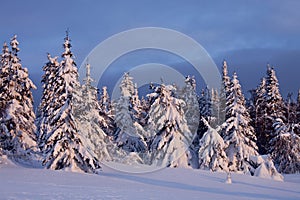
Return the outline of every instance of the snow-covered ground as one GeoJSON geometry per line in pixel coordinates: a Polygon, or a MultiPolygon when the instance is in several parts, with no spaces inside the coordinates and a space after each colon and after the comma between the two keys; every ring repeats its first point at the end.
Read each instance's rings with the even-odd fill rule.
{"type": "Polygon", "coordinates": [[[57,200],[62,199],[160,199],[228,199],[232,200],[235,199],[300,199],[300,174],[285,176],[285,182],[276,181],[243,175],[237,174],[232,174],[232,184],[225,184],[226,174],[222,173],[213,173],[208,171],[184,169],[173,169],[169,168],[150,173],[136,174],[121,173],[104,166],[103,171],[100,175],[96,175],[38,169],[26,168],[17,166],[6,160],[2,160],[2,164],[0,164],[0,199],[53,199],[57,200]]]}

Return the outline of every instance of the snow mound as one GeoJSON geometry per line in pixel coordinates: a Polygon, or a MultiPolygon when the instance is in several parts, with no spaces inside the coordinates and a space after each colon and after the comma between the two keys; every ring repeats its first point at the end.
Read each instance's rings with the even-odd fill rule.
{"type": "Polygon", "coordinates": [[[2,157],[0,154],[0,169],[3,168],[13,168],[18,166],[10,160],[6,155],[2,155],[2,157]]]}
{"type": "Polygon", "coordinates": [[[259,178],[272,179],[278,181],[283,181],[284,179],[284,177],[277,171],[271,158],[267,155],[264,155],[260,156],[253,156],[250,158],[252,162],[256,164],[258,167],[255,169],[254,176],[261,177],[259,178]]]}

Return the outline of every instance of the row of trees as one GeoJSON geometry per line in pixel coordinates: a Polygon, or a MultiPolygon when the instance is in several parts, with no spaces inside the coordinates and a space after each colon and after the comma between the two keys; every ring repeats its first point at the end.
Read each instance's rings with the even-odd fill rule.
{"type": "Polygon", "coordinates": [[[82,85],[78,82],[78,73],[71,49],[70,39],[67,33],[63,46],[64,50],[61,56],[61,60],[48,54],[48,61],[43,68],[44,74],[42,78],[43,92],[37,115],[33,111],[31,90],[36,88],[29,78],[27,69],[23,68],[18,57],[18,42],[15,35],[10,42],[11,50],[5,43],[1,54],[0,95],[0,118],[1,122],[0,131],[0,154],[5,154],[18,161],[27,162],[35,160],[41,160],[44,166],[51,169],[62,169],[97,173],[100,168],[100,161],[115,161],[129,164],[138,163],[160,166],[201,168],[216,171],[240,171],[245,173],[254,174],[264,165],[268,167],[270,171],[277,171],[272,165],[272,159],[279,171],[286,173],[295,173],[300,171],[300,94],[296,103],[289,98],[286,102],[282,98],[278,89],[279,85],[274,69],[268,66],[266,76],[256,90],[251,91],[252,96],[249,100],[245,99],[236,73],[230,78],[228,74],[227,65],[224,60],[221,87],[216,89],[203,89],[200,95],[196,95],[196,83],[193,77],[187,76],[184,88],[179,88],[173,85],[149,85],[152,92],[145,98],[139,98],[137,86],[128,73],[124,74],[120,87],[121,96],[115,100],[110,100],[106,87],[103,86],[99,101],[96,87],[92,86],[92,78],[90,74],[90,65],[86,64],[86,76],[82,85]],[[269,154],[265,159],[261,160],[263,154],[269,154]]]}

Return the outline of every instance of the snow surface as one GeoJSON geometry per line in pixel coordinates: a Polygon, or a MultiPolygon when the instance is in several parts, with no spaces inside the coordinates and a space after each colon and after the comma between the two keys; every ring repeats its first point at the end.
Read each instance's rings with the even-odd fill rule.
{"type": "Polygon", "coordinates": [[[213,173],[209,171],[186,169],[179,168],[175,169],[171,168],[164,169],[150,173],[136,174],[122,173],[103,166],[103,170],[100,175],[96,175],[39,169],[26,168],[18,166],[5,159],[0,160],[0,199],[132,199],[217,199],[228,199],[232,200],[237,199],[300,199],[300,174],[289,175],[285,176],[285,182],[275,181],[233,173],[231,174],[232,184],[225,184],[227,173],[213,173]]]}

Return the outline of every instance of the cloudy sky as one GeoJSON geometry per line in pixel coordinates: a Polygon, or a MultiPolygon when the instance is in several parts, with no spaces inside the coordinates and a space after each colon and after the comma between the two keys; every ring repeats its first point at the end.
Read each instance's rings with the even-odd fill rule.
{"type": "MultiPolygon", "coordinates": [[[[193,38],[204,47],[220,68],[223,59],[227,60],[231,73],[236,70],[242,84],[244,92],[256,86],[265,74],[267,63],[274,65],[280,82],[280,87],[284,97],[289,92],[294,92],[294,98],[300,85],[300,1],[261,0],[241,1],[212,1],[190,0],[174,1],[136,0],[121,1],[83,0],[73,1],[55,0],[49,1],[18,0],[14,1],[1,1],[0,19],[1,17],[0,42],[9,41],[13,34],[17,34],[20,43],[22,64],[29,68],[32,79],[38,86],[42,72],[41,68],[47,62],[46,55],[47,51],[53,55],[60,55],[62,51],[62,44],[66,28],[70,30],[74,53],[79,67],[92,49],[102,41],[115,34],[129,29],[141,27],[161,27],[173,29],[181,32],[193,38]]],[[[155,58],[155,54],[151,53],[150,60],[155,58]]],[[[34,92],[36,98],[38,98],[38,92],[34,92]]]]}

